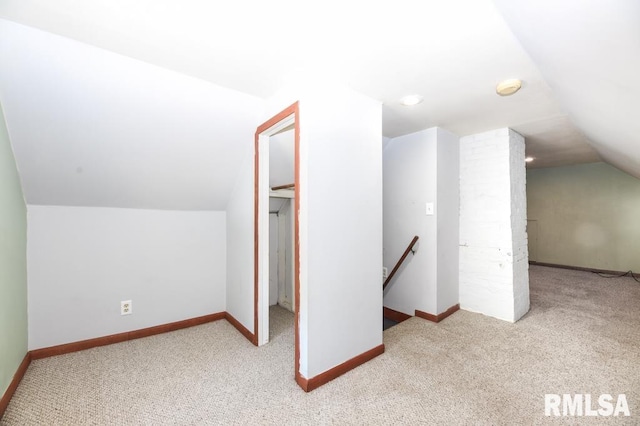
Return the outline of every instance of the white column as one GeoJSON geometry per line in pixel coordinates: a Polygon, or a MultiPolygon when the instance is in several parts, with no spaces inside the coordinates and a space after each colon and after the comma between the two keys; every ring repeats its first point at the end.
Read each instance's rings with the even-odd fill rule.
{"type": "Polygon", "coordinates": [[[529,310],[528,259],[526,227],[526,175],[524,157],[524,137],[507,128],[461,138],[460,150],[460,304],[462,309],[478,312],[501,319],[515,322],[529,310]]]}

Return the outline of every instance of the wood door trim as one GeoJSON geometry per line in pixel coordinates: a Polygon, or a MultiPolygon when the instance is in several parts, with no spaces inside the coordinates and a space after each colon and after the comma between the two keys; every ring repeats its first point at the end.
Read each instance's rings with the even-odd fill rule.
{"type": "Polygon", "coordinates": [[[300,130],[299,103],[297,101],[258,127],[255,134],[254,149],[254,326],[253,341],[254,345],[258,346],[259,314],[259,300],[258,296],[259,288],[259,202],[259,137],[273,126],[293,115],[294,119],[294,233],[294,244],[295,248],[294,259],[294,265],[295,323],[295,349],[294,353],[295,373],[296,381],[300,376],[300,331],[299,326],[300,314],[300,226],[299,222],[300,206],[300,130]]]}
{"type": "Polygon", "coordinates": [[[295,377],[299,386],[306,392],[310,392],[353,369],[384,353],[385,349],[384,344],[381,344],[326,371],[312,378],[308,379],[300,375],[295,377]]]}
{"type": "Polygon", "coordinates": [[[65,344],[38,349],[30,351],[32,361],[33,360],[75,352],[83,350],[112,344],[155,335],[203,324],[214,321],[226,318],[228,314],[225,311],[175,322],[150,327],[146,328],[109,335],[65,344]]]}
{"type": "Polygon", "coordinates": [[[421,311],[415,309],[415,316],[437,323],[443,320],[454,313],[460,309],[460,305],[456,304],[445,311],[441,313],[436,315],[421,311]]]}
{"type": "Polygon", "coordinates": [[[32,359],[31,352],[27,352],[18,368],[15,373],[13,378],[9,385],[4,394],[0,399],[0,418],[1,420],[17,388],[25,374],[30,364],[32,359]]]}
{"type": "MultiPolygon", "coordinates": [[[[609,275],[621,275],[629,272],[627,271],[623,271],[609,270],[576,266],[567,265],[550,263],[534,261],[529,260],[529,265],[548,267],[588,272],[604,274],[609,275]]],[[[635,276],[638,274],[634,272],[635,276]]]]}
{"type": "Polygon", "coordinates": [[[383,307],[383,317],[387,318],[391,320],[399,323],[404,321],[412,317],[413,316],[391,309],[392,308],[383,307]]]}

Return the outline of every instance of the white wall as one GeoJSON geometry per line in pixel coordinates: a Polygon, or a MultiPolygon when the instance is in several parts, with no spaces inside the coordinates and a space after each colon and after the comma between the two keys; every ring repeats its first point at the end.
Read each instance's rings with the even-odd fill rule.
{"type": "Polygon", "coordinates": [[[226,243],[227,255],[226,270],[227,274],[226,293],[226,311],[236,319],[251,332],[254,332],[254,175],[253,154],[247,152],[242,166],[239,171],[238,177],[227,207],[227,216],[226,243]]]}
{"type": "Polygon", "coordinates": [[[437,288],[438,288],[436,313],[441,313],[459,303],[459,191],[460,187],[459,170],[459,137],[443,129],[438,128],[437,137],[438,141],[437,160],[437,200],[436,204],[437,222],[437,288]]]}
{"type": "Polygon", "coordinates": [[[279,298],[279,303],[294,312],[295,300],[295,288],[294,277],[295,273],[294,258],[295,255],[294,250],[294,207],[295,201],[292,199],[285,203],[281,211],[282,219],[280,225],[284,227],[285,265],[284,277],[280,277],[281,284],[279,298]]]}
{"type": "Polygon", "coordinates": [[[409,255],[386,289],[384,299],[386,307],[411,315],[417,310],[432,314],[439,314],[458,303],[458,268],[459,158],[458,137],[444,129],[434,128],[391,139],[383,153],[384,175],[384,263],[390,272],[415,234],[420,237],[418,249],[414,255],[409,255]],[[434,204],[434,214],[429,217],[426,213],[427,202],[434,204]]]}
{"type": "Polygon", "coordinates": [[[323,84],[322,79],[301,79],[282,90],[269,100],[268,118],[296,101],[300,101],[300,224],[300,373],[308,379],[382,344],[382,303],[381,280],[382,256],[382,214],[381,103],[335,84],[323,84]]]}
{"type": "Polygon", "coordinates": [[[528,268],[526,225],[526,178],[524,156],[524,137],[506,128],[461,138],[460,145],[460,303],[462,309],[474,311],[509,321],[517,321],[529,308],[528,268]]]}
{"type": "Polygon", "coordinates": [[[386,307],[414,316],[416,309],[431,313],[436,313],[437,307],[436,293],[437,281],[437,215],[425,216],[426,202],[437,203],[437,129],[433,128],[392,139],[383,153],[384,175],[384,264],[390,272],[412,239],[416,235],[420,237],[418,249],[414,256],[410,254],[385,290],[384,303],[386,307]]]}
{"type": "Polygon", "coordinates": [[[278,242],[278,236],[279,232],[278,225],[278,214],[272,213],[270,208],[269,219],[269,305],[272,306],[277,304],[278,300],[278,262],[279,258],[278,249],[279,249],[278,242]]]}
{"type": "Polygon", "coordinates": [[[199,212],[144,210],[86,207],[65,207],[28,205],[28,255],[29,349],[35,349],[129,331],[224,311],[225,307],[226,221],[224,212],[199,212]],[[133,301],[133,314],[120,316],[120,301],[128,299],[133,301]]]}
{"type": "Polygon", "coordinates": [[[525,157],[525,138],[515,131],[509,130],[508,136],[510,149],[509,162],[510,172],[511,222],[513,266],[513,291],[514,307],[513,320],[516,321],[526,314],[530,308],[528,246],[527,221],[526,165],[524,161],[525,157]]]}
{"type": "Polygon", "coordinates": [[[306,170],[306,182],[302,181],[301,220],[306,222],[306,258],[302,258],[304,267],[307,271],[309,360],[305,376],[313,377],[358,355],[382,344],[382,294],[381,287],[382,251],[382,211],[381,104],[349,90],[328,89],[315,93],[301,105],[302,126],[301,131],[307,133],[301,167],[306,170]]]}
{"type": "Polygon", "coordinates": [[[293,297],[294,289],[293,276],[294,272],[293,233],[293,199],[281,198],[270,198],[269,231],[269,306],[279,304],[293,312],[293,297]]]}
{"type": "Polygon", "coordinates": [[[289,130],[275,135],[269,138],[269,185],[270,187],[294,183],[295,178],[294,173],[295,162],[294,153],[294,143],[295,137],[293,128],[289,130]]]}

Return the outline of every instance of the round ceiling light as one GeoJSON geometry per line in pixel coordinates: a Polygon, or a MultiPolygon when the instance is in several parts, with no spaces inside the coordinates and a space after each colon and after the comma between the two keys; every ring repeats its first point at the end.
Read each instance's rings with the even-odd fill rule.
{"type": "Polygon", "coordinates": [[[519,91],[522,86],[522,81],[518,79],[508,79],[500,82],[496,87],[496,93],[501,96],[507,96],[512,95],[518,91],[519,91]]]}
{"type": "Polygon", "coordinates": [[[424,98],[422,96],[418,95],[410,95],[403,97],[401,100],[401,104],[405,106],[411,106],[416,105],[422,102],[423,102],[424,98]]]}
{"type": "Polygon", "coordinates": [[[529,157],[531,156],[525,158],[525,162],[529,163],[533,161],[534,161],[534,157],[529,157]]]}

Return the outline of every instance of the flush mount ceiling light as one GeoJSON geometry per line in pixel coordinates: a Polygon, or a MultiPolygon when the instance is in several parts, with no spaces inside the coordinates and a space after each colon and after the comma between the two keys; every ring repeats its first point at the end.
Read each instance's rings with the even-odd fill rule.
{"type": "Polygon", "coordinates": [[[418,95],[410,95],[403,97],[400,101],[402,105],[407,106],[411,106],[416,105],[422,102],[424,99],[422,96],[418,95]]]}
{"type": "Polygon", "coordinates": [[[522,86],[522,81],[518,79],[507,79],[497,84],[496,89],[496,93],[501,96],[509,96],[515,94],[522,86]]]}
{"type": "Polygon", "coordinates": [[[534,157],[529,157],[531,156],[525,158],[525,162],[529,163],[533,161],[534,161],[534,157]]]}

